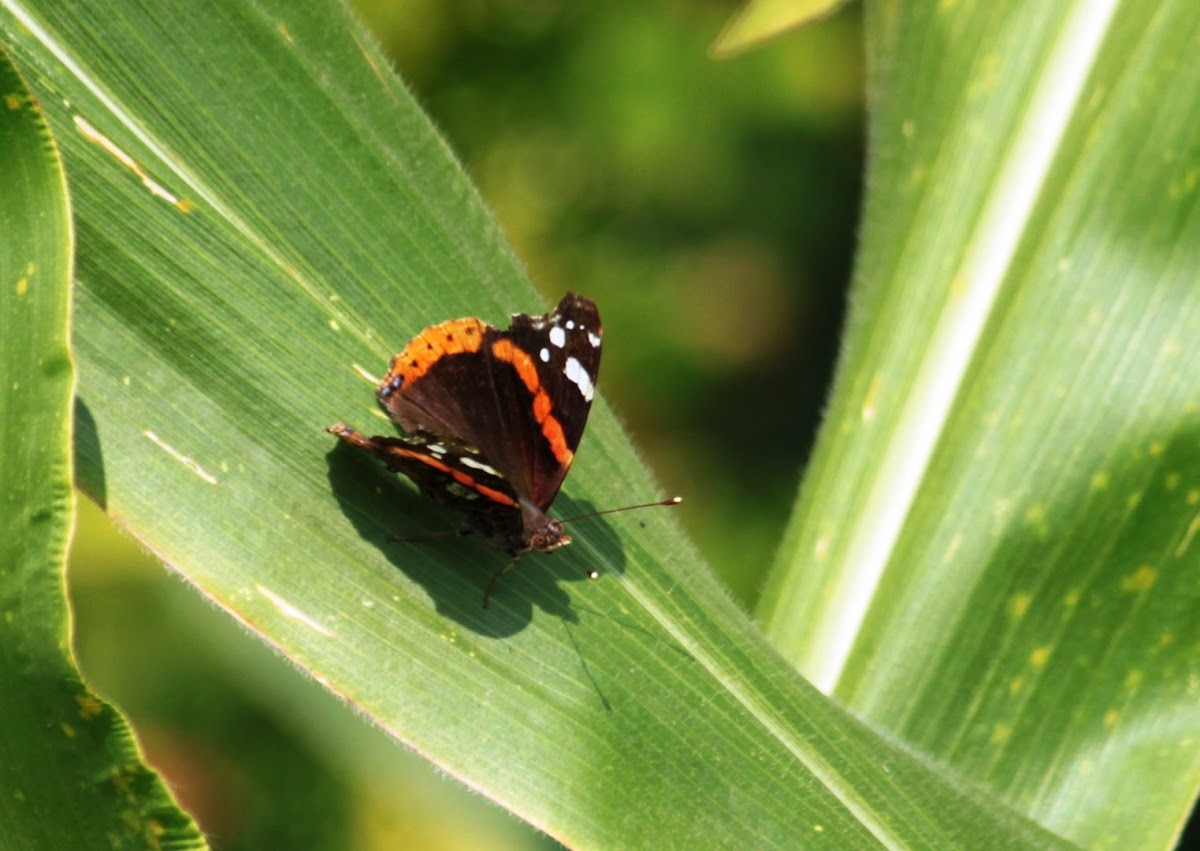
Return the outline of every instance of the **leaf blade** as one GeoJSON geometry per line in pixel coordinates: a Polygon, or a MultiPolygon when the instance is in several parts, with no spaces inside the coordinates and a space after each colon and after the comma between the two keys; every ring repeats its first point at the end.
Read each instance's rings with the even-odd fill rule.
{"type": "Polygon", "coordinates": [[[1187,5],[1084,4],[1012,15],[981,8],[875,16],[875,94],[883,108],[872,131],[877,144],[860,277],[860,314],[844,354],[841,383],[807,489],[811,499],[797,510],[763,616],[781,648],[827,688],[905,739],[982,779],[1031,816],[1079,843],[1171,841],[1197,790],[1197,770],[1189,749],[1169,749],[1150,729],[1188,737],[1197,720],[1179,698],[1196,657],[1184,543],[1195,516],[1185,494],[1195,463],[1189,452],[1196,306],[1190,281],[1196,225],[1186,152],[1196,150],[1195,105],[1184,95],[1196,81],[1174,61],[1197,31],[1197,16],[1187,5]],[[971,355],[943,388],[950,405],[931,414],[933,439],[922,447],[899,439],[889,451],[920,459],[894,509],[898,518],[852,605],[822,603],[829,588],[852,587],[859,564],[849,526],[863,518],[897,411],[907,404],[939,317],[973,284],[961,277],[990,203],[1015,189],[1006,161],[1033,168],[1021,145],[1044,91],[1057,98],[1061,136],[1046,136],[1050,159],[1029,203],[1007,210],[996,228],[1016,233],[995,296],[966,332],[971,355]],[[1055,57],[1065,52],[1083,62],[1078,89],[1055,76],[1055,57]],[[836,634],[842,651],[829,667],[827,637],[836,634]],[[1154,495],[1153,512],[1125,503],[1154,495]],[[1144,97],[1149,85],[1161,94],[1152,109],[1144,97]],[[957,59],[958,73],[939,73],[957,59]],[[794,624],[818,624],[803,635],[794,624]],[[1095,51],[1068,50],[1086,41],[1095,51]]]}
{"type": "Polygon", "coordinates": [[[153,848],[163,841],[181,849],[206,847],[190,818],[178,808],[158,776],[144,765],[123,717],[91,692],[81,679],[70,650],[69,619],[64,580],[67,544],[73,521],[70,451],[74,371],[68,344],[72,238],[65,182],[56,151],[37,105],[4,52],[0,49],[0,195],[4,196],[0,246],[0,324],[7,330],[0,337],[0,485],[5,501],[0,538],[0,597],[5,616],[0,619],[0,671],[6,686],[0,694],[0,712],[6,727],[0,775],[8,792],[0,802],[6,842],[21,848],[77,847],[101,837],[133,847],[153,848]]]}

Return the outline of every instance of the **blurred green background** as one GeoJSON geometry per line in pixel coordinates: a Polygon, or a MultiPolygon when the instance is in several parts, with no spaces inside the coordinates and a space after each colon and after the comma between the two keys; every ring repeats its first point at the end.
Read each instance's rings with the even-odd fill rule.
{"type": "MultiPolygon", "coordinates": [[[[686,496],[679,515],[739,602],[751,607],[789,511],[831,376],[851,260],[861,188],[863,134],[861,21],[857,7],[733,60],[714,61],[707,49],[738,6],[733,2],[573,3],[562,0],[359,0],[353,3],[458,154],[549,302],[567,288],[587,294],[602,306],[607,344],[601,384],[667,492],[686,496]]],[[[213,609],[87,504],[83,506],[70,566],[78,651],[89,679],[129,713],[149,754],[220,849],[303,848],[530,848],[556,845],[394,746],[213,609]]],[[[532,311],[537,304],[513,304],[511,311],[532,311]]],[[[629,503],[655,496],[630,493],[629,503]]]]}

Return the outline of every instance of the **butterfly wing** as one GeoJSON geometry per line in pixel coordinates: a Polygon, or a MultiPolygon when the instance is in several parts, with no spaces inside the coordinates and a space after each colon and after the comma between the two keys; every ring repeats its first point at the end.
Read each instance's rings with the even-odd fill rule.
{"type": "Polygon", "coordinates": [[[496,546],[510,550],[520,549],[523,545],[523,520],[517,497],[510,484],[472,449],[421,431],[402,437],[368,436],[340,423],[327,429],[343,440],[379,458],[394,472],[401,472],[415,482],[425,495],[464,512],[468,518],[471,530],[480,534],[496,546]]]}
{"type": "Polygon", "coordinates": [[[509,483],[516,494],[544,511],[554,499],[571,465],[590,411],[599,369],[602,331],[598,310],[592,300],[568,292],[553,311],[542,316],[517,315],[504,332],[474,319],[453,320],[424,330],[394,360],[378,391],[379,399],[393,418],[408,432],[424,431],[454,438],[479,450],[479,455],[509,483]]]}

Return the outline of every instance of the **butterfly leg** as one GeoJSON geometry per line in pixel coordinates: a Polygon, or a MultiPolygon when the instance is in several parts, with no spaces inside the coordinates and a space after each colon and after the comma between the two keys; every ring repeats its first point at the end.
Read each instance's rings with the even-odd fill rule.
{"type": "Polygon", "coordinates": [[[491,596],[493,591],[501,578],[512,570],[520,560],[521,554],[517,553],[511,562],[494,573],[484,591],[482,607],[488,609],[491,596]]]}

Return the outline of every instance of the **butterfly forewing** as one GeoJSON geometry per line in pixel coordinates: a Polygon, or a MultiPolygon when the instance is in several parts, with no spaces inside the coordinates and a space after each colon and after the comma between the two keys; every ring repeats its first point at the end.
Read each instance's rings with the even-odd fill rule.
{"type": "MultiPolygon", "coordinates": [[[[526,485],[534,503],[543,509],[551,503],[563,482],[580,442],[590,411],[599,374],[602,329],[598,310],[591,300],[568,293],[553,312],[543,317],[516,316],[506,334],[515,350],[522,353],[532,362],[539,378],[537,391],[530,391],[526,381],[519,382],[530,395],[530,405],[536,424],[534,439],[524,441],[521,460],[513,461],[531,471],[531,479],[526,485]]],[[[512,426],[519,431],[525,427],[518,417],[513,417],[512,426]]],[[[511,374],[521,377],[525,369],[514,369],[511,374]]]]}

